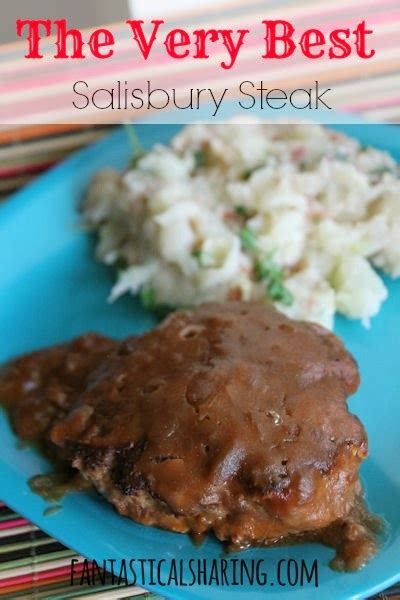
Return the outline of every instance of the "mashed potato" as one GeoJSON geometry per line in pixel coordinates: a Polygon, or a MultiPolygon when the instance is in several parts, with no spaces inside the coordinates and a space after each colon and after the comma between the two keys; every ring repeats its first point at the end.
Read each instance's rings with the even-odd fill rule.
{"type": "Polygon", "coordinates": [[[374,266],[395,277],[400,276],[400,186],[398,166],[388,154],[360,144],[355,140],[321,126],[307,125],[260,124],[193,125],[185,127],[168,146],[158,145],[137,159],[134,166],[122,176],[112,171],[100,172],[92,184],[84,204],[84,215],[89,226],[98,233],[97,256],[104,263],[119,267],[118,279],[111,293],[111,300],[127,292],[139,294],[145,306],[189,306],[211,300],[221,301],[228,298],[271,301],[282,311],[294,318],[314,321],[332,329],[335,312],[369,323],[387,296],[387,291],[374,266]]]}

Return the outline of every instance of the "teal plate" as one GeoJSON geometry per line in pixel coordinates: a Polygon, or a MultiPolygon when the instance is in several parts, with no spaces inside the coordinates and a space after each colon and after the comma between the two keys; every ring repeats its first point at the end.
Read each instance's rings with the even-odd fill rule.
{"type": "MultiPolygon", "coordinates": [[[[80,152],[43,176],[0,207],[0,362],[20,353],[65,340],[91,329],[119,337],[146,330],[155,324],[153,317],[141,309],[134,299],[126,297],[111,305],[106,302],[112,280],[112,273],[94,261],[92,240],[79,228],[76,207],[92,175],[105,165],[123,169],[128,160],[129,146],[125,132],[119,129],[110,137],[80,152]]],[[[368,331],[358,323],[338,318],[335,328],[359,362],[362,379],[361,389],[350,401],[351,410],[360,416],[370,436],[370,456],[363,466],[362,474],[370,507],[387,521],[388,530],[379,553],[362,571],[351,574],[333,572],[328,566],[333,551],[318,544],[249,550],[234,557],[262,560],[269,577],[266,587],[244,583],[236,587],[195,585],[187,588],[173,583],[167,588],[147,583],[148,588],[173,599],[259,599],[271,596],[296,600],[365,598],[400,580],[400,470],[398,461],[400,454],[400,397],[399,374],[400,337],[399,282],[389,281],[390,297],[368,331]],[[287,585],[280,588],[276,579],[276,565],[280,559],[304,561],[310,566],[314,560],[318,561],[318,588],[304,582],[290,587],[285,572],[281,581],[287,585]]],[[[62,510],[51,516],[44,516],[46,502],[30,491],[27,481],[31,476],[49,469],[49,465],[31,449],[20,449],[4,415],[0,413],[0,498],[51,535],[81,554],[101,562],[105,559],[159,559],[220,558],[224,556],[222,546],[210,536],[201,547],[195,547],[188,537],[138,525],[116,514],[110,505],[94,493],[70,493],[62,502],[62,510]]],[[[400,161],[400,134],[396,127],[358,124],[338,126],[361,141],[388,150],[400,161]]],[[[141,125],[138,134],[147,148],[157,141],[167,141],[179,127],[175,126],[141,125]]],[[[161,571],[162,578],[170,568],[166,562],[161,571]]]]}

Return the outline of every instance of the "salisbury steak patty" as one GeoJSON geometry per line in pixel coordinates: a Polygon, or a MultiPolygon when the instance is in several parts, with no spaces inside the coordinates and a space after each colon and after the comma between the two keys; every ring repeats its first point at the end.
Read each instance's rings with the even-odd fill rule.
{"type": "Polygon", "coordinates": [[[51,427],[65,416],[76,402],[79,394],[85,387],[87,377],[98,364],[117,346],[117,342],[98,334],[88,333],[68,343],[60,344],[48,349],[41,350],[22,356],[4,368],[0,375],[0,401],[8,410],[12,424],[17,435],[25,441],[37,443],[52,455],[64,455],[63,451],[52,444],[50,438],[51,427]]]}
{"type": "Polygon", "coordinates": [[[289,534],[322,528],[348,513],[359,490],[358,467],[367,452],[366,436],[361,423],[347,411],[346,396],[356,390],[359,380],[355,363],[336,337],[319,327],[291,321],[272,309],[257,304],[229,303],[224,305],[210,304],[193,311],[177,311],[150,333],[126,340],[91,373],[74,409],[51,429],[51,441],[75,453],[73,463],[123,513],[142,523],[197,533],[212,529],[219,538],[241,546],[253,543],[267,543],[289,534]]]}

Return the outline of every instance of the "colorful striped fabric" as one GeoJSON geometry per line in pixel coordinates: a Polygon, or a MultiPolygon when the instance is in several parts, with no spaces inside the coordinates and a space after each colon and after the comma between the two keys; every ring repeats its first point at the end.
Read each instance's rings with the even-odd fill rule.
{"type": "MultiPolygon", "coordinates": [[[[99,600],[128,600],[134,598],[140,600],[161,600],[161,597],[147,592],[139,587],[113,584],[109,575],[103,574],[104,579],[98,578],[89,585],[86,581],[86,572],[83,572],[83,559],[46,534],[17,515],[10,509],[0,502],[0,598],[10,600],[62,600],[77,598],[99,600]],[[70,564],[72,559],[80,561],[74,565],[74,586],[71,586],[70,564]],[[80,572],[83,584],[80,585],[80,572]]],[[[374,600],[389,598],[393,600],[400,600],[400,584],[377,596],[374,600]]]]}
{"type": "Polygon", "coordinates": [[[48,168],[60,161],[73,151],[98,139],[111,130],[107,127],[92,127],[60,126],[34,126],[21,128],[17,130],[0,131],[0,198],[8,195],[48,168]]]}
{"type": "Polygon", "coordinates": [[[86,576],[83,572],[83,559],[43,532],[36,527],[17,515],[2,503],[0,503],[0,598],[15,599],[33,598],[37,600],[57,600],[82,597],[86,599],[92,598],[98,600],[127,600],[132,598],[149,599],[157,597],[138,587],[113,584],[109,575],[104,574],[89,585],[86,581],[86,576]],[[71,586],[70,564],[72,559],[80,561],[74,565],[74,579],[75,585],[71,586]]]}
{"type": "MultiPolygon", "coordinates": [[[[184,61],[165,61],[157,54],[150,66],[132,57],[131,34],[124,23],[110,25],[118,40],[118,52],[108,61],[85,60],[84,66],[73,62],[62,68],[53,61],[28,61],[24,59],[25,45],[21,42],[0,46],[0,125],[0,197],[9,193],[64,157],[70,152],[104,135],[108,130],[108,126],[52,125],[64,119],[72,118],[71,107],[65,105],[65,95],[70,93],[70,82],[86,77],[98,87],[133,74],[135,81],[155,76],[157,81],[187,87],[194,82],[199,85],[207,81],[217,89],[219,85],[228,85],[231,72],[223,73],[218,69],[218,81],[209,80],[212,69],[206,61],[189,62],[189,70],[184,61]],[[25,125],[12,125],[12,115],[22,119],[25,125]],[[50,124],[38,125],[43,120],[50,124]]],[[[282,61],[272,69],[274,85],[293,88],[317,78],[323,86],[334,88],[338,107],[376,121],[400,122],[400,39],[398,35],[400,19],[400,6],[398,0],[338,0],[334,3],[330,0],[253,0],[247,3],[237,0],[228,0],[226,4],[220,2],[211,16],[204,8],[168,16],[168,23],[172,26],[196,27],[227,24],[233,27],[252,27],[265,18],[284,18],[293,20],[298,27],[310,27],[317,24],[327,28],[364,18],[374,29],[379,51],[372,61],[337,61],[333,70],[316,60],[300,65],[295,61],[282,61]]],[[[253,44],[246,49],[240,68],[250,80],[264,80],[271,75],[257,58],[260,49],[253,44]]],[[[122,118],[120,114],[105,111],[95,117],[105,123],[122,118]]],[[[43,50],[49,54],[53,44],[46,42],[43,50]]],[[[142,115],[124,113],[123,118],[133,118],[142,115]]]]}
{"type": "Polygon", "coordinates": [[[324,86],[331,87],[334,93],[334,108],[360,114],[373,121],[400,121],[400,39],[399,35],[400,9],[398,0],[306,0],[255,0],[251,2],[232,2],[226,5],[217,5],[217,11],[211,15],[192,11],[168,19],[168,27],[182,26],[190,30],[200,27],[246,27],[253,32],[250,41],[243,49],[234,70],[225,71],[215,66],[227,56],[221,49],[213,51],[210,60],[171,60],[163,52],[161,42],[146,63],[134,50],[131,31],[125,23],[110,25],[116,39],[115,53],[110,59],[100,61],[87,56],[84,63],[80,61],[57,61],[51,58],[54,53],[54,41],[43,40],[44,61],[25,60],[26,43],[18,42],[0,47],[0,68],[3,75],[3,88],[0,98],[0,123],[11,125],[31,123],[71,122],[112,123],[124,118],[144,116],[139,109],[122,112],[90,108],[80,111],[73,107],[72,83],[87,79],[92,89],[113,87],[118,80],[141,84],[151,79],[158,87],[171,88],[171,81],[183,99],[190,87],[211,86],[215,92],[232,85],[231,94],[235,93],[234,83],[245,79],[288,90],[308,85],[316,79],[324,86]],[[352,27],[363,18],[374,31],[374,45],[377,54],[370,60],[363,60],[353,55],[343,60],[330,61],[326,57],[313,61],[297,55],[286,60],[269,62],[260,59],[260,42],[263,38],[262,19],[280,18],[291,20],[299,29],[319,27],[326,31],[342,26],[352,27]]]}

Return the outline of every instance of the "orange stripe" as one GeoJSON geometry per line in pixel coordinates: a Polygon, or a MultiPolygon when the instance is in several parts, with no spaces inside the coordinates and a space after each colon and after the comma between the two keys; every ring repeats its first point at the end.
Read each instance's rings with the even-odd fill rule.
{"type": "Polygon", "coordinates": [[[0,128],[0,145],[26,141],[41,137],[57,135],[83,129],[87,129],[91,127],[90,125],[64,124],[51,124],[47,125],[34,125],[22,126],[18,128],[0,128]]]}
{"type": "MultiPolygon", "coordinates": [[[[7,587],[1,588],[0,597],[4,595],[11,594],[11,593],[30,589],[30,590],[34,591],[34,586],[33,588],[32,582],[23,583],[7,587]]],[[[59,583],[67,583],[71,580],[69,576],[62,575],[57,577],[51,577],[41,582],[40,581],[40,585],[49,585],[59,583]]]]}

